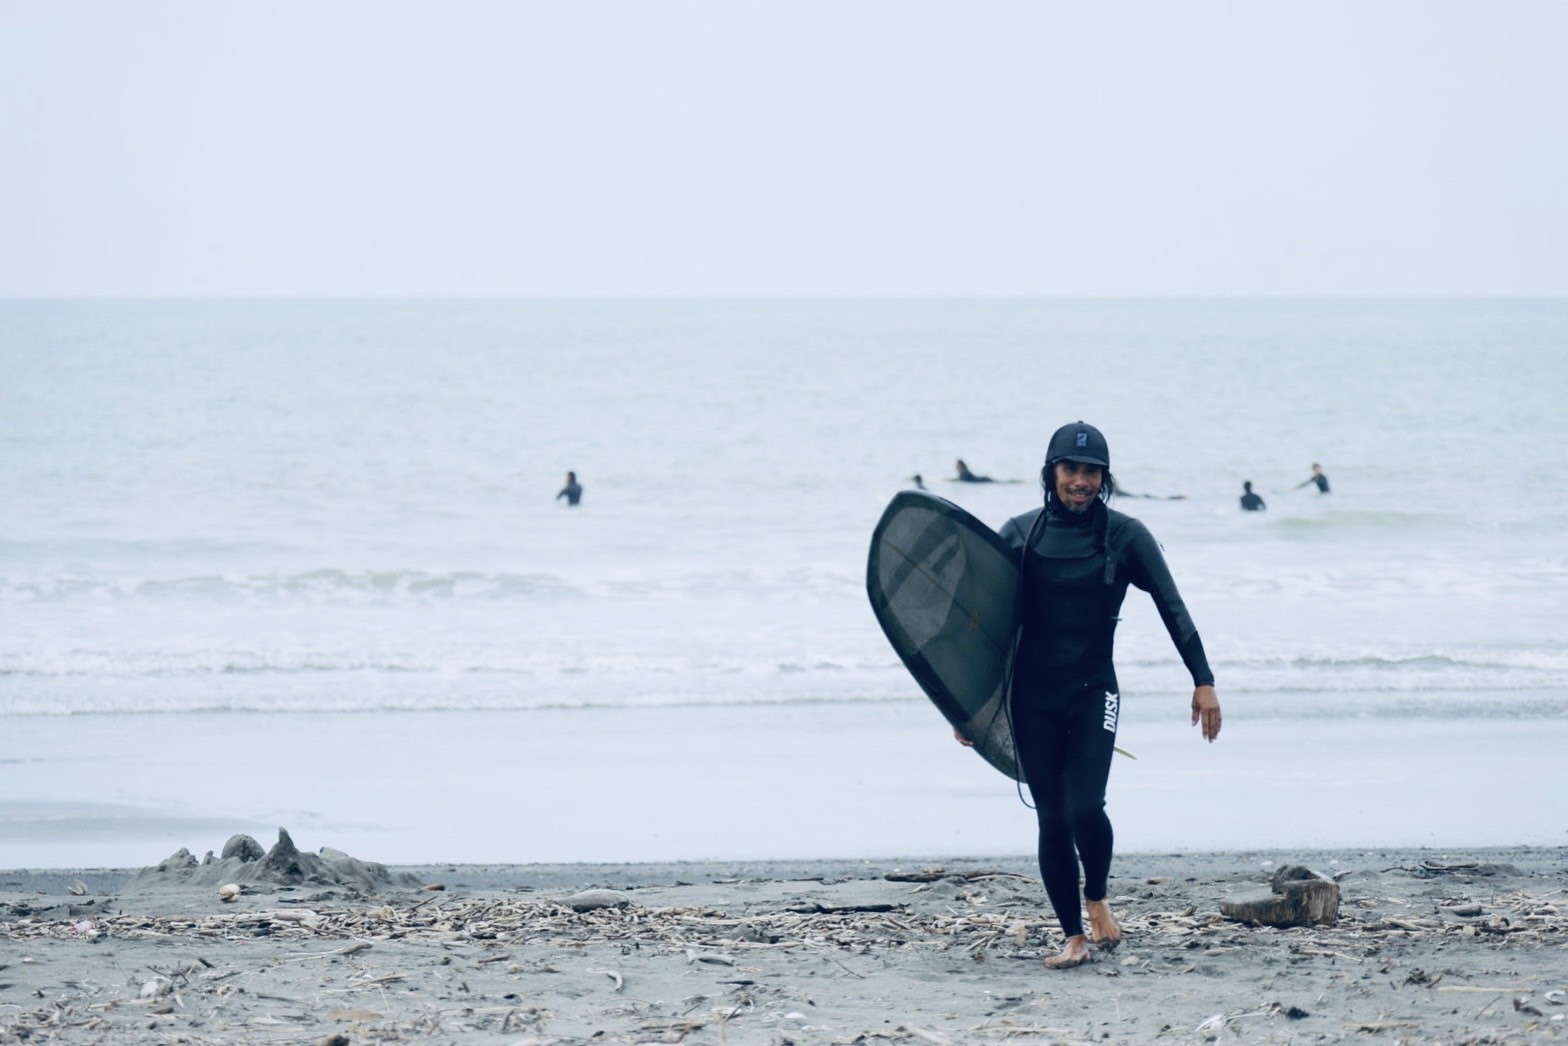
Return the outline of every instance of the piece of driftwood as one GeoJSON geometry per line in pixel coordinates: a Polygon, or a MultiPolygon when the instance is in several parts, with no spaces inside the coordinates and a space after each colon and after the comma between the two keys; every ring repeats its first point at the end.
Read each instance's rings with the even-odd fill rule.
{"type": "Polygon", "coordinates": [[[630,898],[625,894],[618,891],[606,889],[587,889],[562,899],[559,903],[577,912],[585,912],[606,909],[626,908],[630,903],[630,898]]]}
{"type": "Polygon", "coordinates": [[[1232,920],[1278,927],[1295,927],[1334,924],[1338,918],[1340,903],[1340,890],[1338,884],[1300,866],[1286,866],[1276,872],[1271,880],[1272,894],[1264,897],[1222,902],[1219,907],[1222,915],[1232,920]]]}

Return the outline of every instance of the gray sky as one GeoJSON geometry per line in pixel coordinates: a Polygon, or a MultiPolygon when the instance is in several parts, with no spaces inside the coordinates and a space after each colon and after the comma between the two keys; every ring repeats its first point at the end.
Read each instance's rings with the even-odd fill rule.
{"type": "Polygon", "coordinates": [[[266,0],[0,0],[0,296],[1115,295],[1568,295],[1568,3],[1563,0],[1236,2],[805,0],[766,4],[736,0],[266,0]]]}

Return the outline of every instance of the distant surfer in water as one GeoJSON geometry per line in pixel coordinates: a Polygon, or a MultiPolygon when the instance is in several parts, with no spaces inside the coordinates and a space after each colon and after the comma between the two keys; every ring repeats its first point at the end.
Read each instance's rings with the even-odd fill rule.
{"type": "Polygon", "coordinates": [[[1124,488],[1118,488],[1115,496],[1122,497],[1156,500],[1185,500],[1187,496],[1183,494],[1165,495],[1159,495],[1136,493],[1129,491],[1124,488]]]}
{"type": "Polygon", "coordinates": [[[1251,481],[1244,481],[1243,487],[1244,491],[1240,498],[1240,508],[1246,511],[1261,511],[1266,510],[1266,504],[1261,496],[1253,492],[1251,481]]]}
{"type": "Polygon", "coordinates": [[[1054,970],[1089,962],[1091,941],[1106,949],[1114,948],[1122,933],[1106,901],[1114,833],[1105,809],[1105,794],[1120,712],[1119,688],[1113,663],[1114,630],[1129,583],[1149,593],[1193,681],[1191,720],[1210,742],[1220,733],[1221,715],[1213,677],[1199,637],[1153,536],[1141,522],[1106,506],[1114,488],[1107,442],[1096,428],[1079,421],[1056,430],[1049,443],[1041,476],[1045,505],[1009,520],[999,533],[1022,558],[1021,624],[1009,701],[1018,759],[1036,808],[1039,831],[1038,856],[1044,887],[1067,940],[1061,952],[1045,961],[1054,970]],[[1081,897],[1090,922],[1086,933],[1080,906],[1080,861],[1083,876],[1081,897]]]}
{"type": "Polygon", "coordinates": [[[956,479],[961,482],[984,483],[994,482],[990,477],[973,473],[962,459],[958,459],[955,466],[957,474],[956,479]]]}
{"type": "Polygon", "coordinates": [[[1315,485],[1321,495],[1330,493],[1329,482],[1319,463],[1313,463],[1311,467],[1313,474],[1293,489],[1300,489],[1309,485],[1315,485]]]}
{"type": "Polygon", "coordinates": [[[578,482],[574,471],[567,471],[565,485],[557,495],[555,500],[566,499],[568,506],[577,506],[582,498],[583,486],[578,482]]]}

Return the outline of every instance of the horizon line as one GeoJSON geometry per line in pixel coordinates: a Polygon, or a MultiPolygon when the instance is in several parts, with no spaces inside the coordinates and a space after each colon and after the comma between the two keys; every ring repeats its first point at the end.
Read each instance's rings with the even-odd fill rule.
{"type": "Polygon", "coordinates": [[[1077,303],[1140,302],[1191,303],[1206,302],[1260,303],[1267,302],[1437,302],[1480,301],[1547,302],[1568,300],[1568,293],[1456,293],[1166,294],[1144,293],[1092,294],[768,294],[635,294],[631,293],[553,294],[82,294],[0,295],[0,303],[262,303],[266,302],[321,303],[372,302],[387,303],[486,302],[490,303],[555,302],[736,302],[1046,302],[1077,303]]]}

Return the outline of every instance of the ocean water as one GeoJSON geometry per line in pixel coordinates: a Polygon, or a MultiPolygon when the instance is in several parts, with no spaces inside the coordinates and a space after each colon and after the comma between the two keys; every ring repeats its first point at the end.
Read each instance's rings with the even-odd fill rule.
{"type": "Polygon", "coordinates": [[[868,535],[888,499],[915,475],[995,526],[1037,503],[1039,459],[1054,427],[1084,417],[1108,434],[1123,509],[1144,519],[1161,541],[1215,666],[1227,724],[1220,744],[1204,747],[1186,723],[1190,684],[1146,597],[1130,593],[1118,642],[1125,747],[1109,797],[1124,848],[1562,844],[1568,825],[1567,477],[1561,392],[1568,384],[1568,302],[524,301],[517,302],[0,302],[0,867],[142,867],[186,846],[199,854],[240,830],[385,861],[610,861],[1029,852],[1034,829],[1010,784],[956,745],[874,625],[863,588],[868,535]],[[586,487],[578,508],[555,500],[569,469],[586,487]],[[1268,499],[1266,514],[1238,510],[1243,479],[1268,499]],[[998,483],[953,483],[958,457],[998,483]],[[1333,493],[1297,486],[1322,462],[1333,493]]]}
{"type": "MultiPolygon", "coordinates": [[[[1084,417],[1108,434],[1123,510],[1144,519],[1160,540],[1206,642],[1229,717],[1568,717],[1568,474],[1560,459],[1568,438],[1568,301],[520,301],[512,302],[0,302],[0,719],[92,713],[349,712],[923,701],[872,621],[863,591],[866,542],[882,506],[915,475],[995,526],[1036,503],[1043,444],[1057,424],[1084,417]],[[1249,478],[1268,501],[1267,513],[1240,513],[1236,498],[1249,478]],[[570,468],[586,487],[579,508],[554,499],[570,468]],[[956,458],[1006,483],[952,483],[956,458]],[[1316,460],[1332,481],[1330,496],[1298,488],[1316,460]]],[[[1132,592],[1118,641],[1119,668],[1127,701],[1184,701],[1191,689],[1147,599],[1132,592]]]]}

